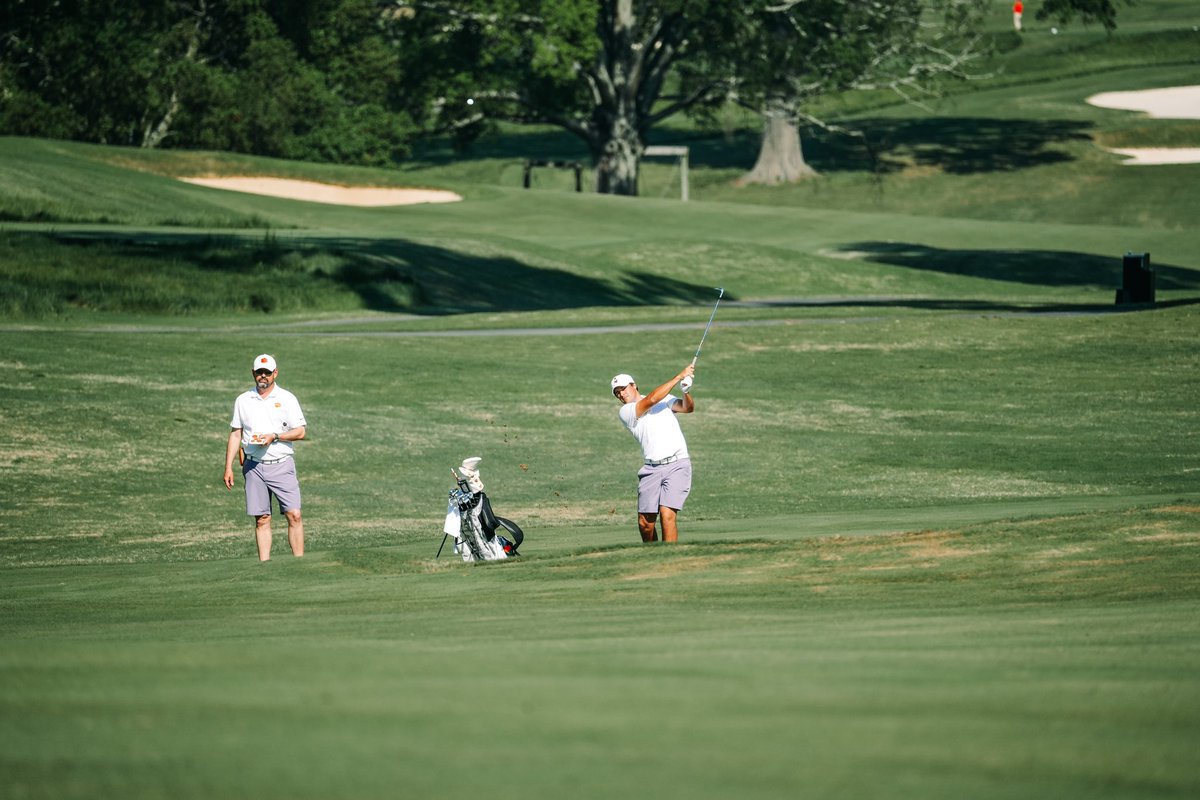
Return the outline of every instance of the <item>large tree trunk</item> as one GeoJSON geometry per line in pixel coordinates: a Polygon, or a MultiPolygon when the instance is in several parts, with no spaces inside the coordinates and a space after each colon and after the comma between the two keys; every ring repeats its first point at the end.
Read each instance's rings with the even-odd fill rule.
{"type": "Polygon", "coordinates": [[[595,189],[597,193],[636,196],[638,192],[638,179],[643,146],[634,123],[623,115],[612,120],[607,131],[601,132],[593,149],[593,159],[595,163],[595,189]]]}
{"type": "Polygon", "coordinates": [[[156,149],[169,134],[173,121],[181,106],[177,90],[173,92],[166,111],[156,126],[149,122],[145,126],[141,147],[147,149],[156,149]]]}
{"type": "MultiPolygon", "coordinates": [[[[595,13],[595,35],[598,46],[586,63],[571,55],[570,71],[545,72],[540,68],[532,71],[528,87],[517,84],[506,99],[504,91],[496,97],[512,102],[506,112],[519,123],[542,122],[557,125],[586,141],[595,171],[595,190],[599,193],[636,196],[639,189],[639,171],[647,134],[658,122],[724,92],[725,73],[688,87],[680,95],[663,98],[663,89],[677,59],[691,55],[686,46],[691,40],[702,54],[704,38],[726,33],[726,26],[742,18],[741,13],[716,0],[658,3],[641,0],[603,0],[591,4],[578,0],[568,2],[543,0],[528,6],[572,8],[582,23],[595,13]],[[573,87],[569,83],[577,78],[581,83],[573,87]],[[538,97],[531,90],[541,85],[538,97]],[[586,101],[579,93],[580,88],[586,92],[586,101]]],[[[573,40],[551,45],[554,51],[586,53],[590,47],[573,40]]],[[[583,42],[583,28],[575,31],[583,42]]]]}
{"type": "Polygon", "coordinates": [[[636,196],[638,192],[638,176],[643,146],[639,130],[642,93],[645,76],[641,49],[636,39],[636,17],[633,0],[616,0],[599,19],[599,33],[607,44],[592,73],[593,95],[597,101],[589,130],[589,143],[595,168],[595,186],[597,193],[636,196]]]}
{"type": "Polygon", "coordinates": [[[771,110],[764,113],[764,132],[757,162],[751,171],[738,180],[739,185],[752,184],[774,185],[799,181],[819,174],[804,161],[798,130],[790,115],[782,111],[771,110]]]}
{"type": "MultiPolygon", "coordinates": [[[[186,62],[203,63],[204,59],[199,57],[201,42],[205,35],[205,30],[209,22],[208,15],[207,0],[198,0],[194,8],[181,5],[180,8],[191,15],[194,21],[189,32],[187,48],[182,58],[186,62]]],[[[167,108],[156,125],[152,121],[147,121],[143,133],[142,147],[148,149],[156,149],[169,134],[174,120],[181,108],[178,89],[172,91],[167,108]]]]}

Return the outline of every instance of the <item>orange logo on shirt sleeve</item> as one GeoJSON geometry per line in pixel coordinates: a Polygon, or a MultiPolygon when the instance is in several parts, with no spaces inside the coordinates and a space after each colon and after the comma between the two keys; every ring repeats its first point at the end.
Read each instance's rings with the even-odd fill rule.
{"type": "Polygon", "coordinates": [[[276,408],[280,408],[281,407],[281,403],[276,402],[275,405],[276,408]]]}

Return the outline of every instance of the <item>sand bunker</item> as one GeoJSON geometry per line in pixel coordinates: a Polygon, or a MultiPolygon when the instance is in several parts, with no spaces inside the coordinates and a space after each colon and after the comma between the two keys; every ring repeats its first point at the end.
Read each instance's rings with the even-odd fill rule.
{"type": "Polygon", "coordinates": [[[1200,163],[1200,148],[1106,148],[1111,152],[1126,156],[1131,160],[1124,161],[1122,165],[1155,165],[1200,163]]]}
{"type": "MultiPolygon", "coordinates": [[[[1200,86],[1184,86],[1141,91],[1110,92],[1097,94],[1087,98],[1088,103],[1099,107],[1144,112],[1151,118],[1172,119],[1200,119],[1200,86]]],[[[1105,148],[1112,152],[1129,157],[1123,164],[1137,166],[1200,163],[1200,148],[1105,148]]]]}
{"type": "Polygon", "coordinates": [[[404,205],[427,203],[444,203],[460,201],[462,197],[454,192],[438,190],[343,186],[300,180],[244,176],[246,177],[182,178],[184,182],[214,188],[326,204],[372,207],[404,205]]]}
{"type": "Polygon", "coordinates": [[[1088,97],[1086,101],[1090,104],[1100,107],[1123,110],[1142,111],[1152,118],[1175,119],[1200,119],[1200,86],[1185,86],[1139,91],[1107,92],[1088,97]]]}

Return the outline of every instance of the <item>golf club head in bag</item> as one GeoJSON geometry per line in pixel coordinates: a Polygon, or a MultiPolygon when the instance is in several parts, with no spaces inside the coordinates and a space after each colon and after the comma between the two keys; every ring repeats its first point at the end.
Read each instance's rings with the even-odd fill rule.
{"type": "Polygon", "coordinates": [[[455,539],[454,551],[466,561],[498,560],[518,555],[518,549],[524,538],[523,532],[517,524],[494,513],[489,499],[484,492],[478,467],[481,457],[473,457],[464,460],[457,471],[452,470],[456,486],[450,491],[442,546],[448,536],[455,539]]]}
{"type": "Polygon", "coordinates": [[[458,469],[461,479],[466,481],[473,492],[483,492],[483,484],[479,474],[478,465],[481,461],[483,457],[470,457],[464,460],[458,469]]]}

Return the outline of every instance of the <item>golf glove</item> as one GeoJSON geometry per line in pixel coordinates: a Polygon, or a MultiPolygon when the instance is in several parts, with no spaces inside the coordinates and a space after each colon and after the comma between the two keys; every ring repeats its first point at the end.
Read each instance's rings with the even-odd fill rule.
{"type": "Polygon", "coordinates": [[[688,394],[693,384],[693,378],[687,377],[680,381],[679,385],[683,393],[688,394]]]}

